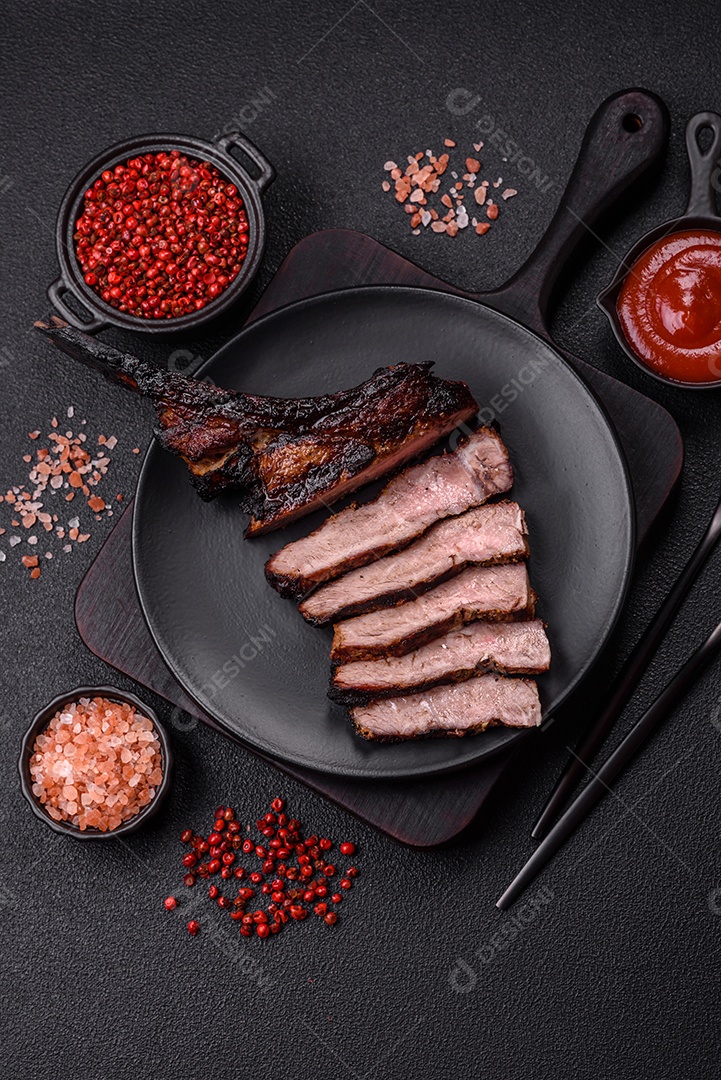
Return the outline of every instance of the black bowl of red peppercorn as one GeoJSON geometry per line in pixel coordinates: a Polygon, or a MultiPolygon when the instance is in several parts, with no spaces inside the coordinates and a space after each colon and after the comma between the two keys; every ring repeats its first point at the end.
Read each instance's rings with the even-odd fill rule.
{"type": "Polygon", "coordinates": [[[262,260],[266,234],[261,194],[274,178],[274,169],[253,144],[238,133],[230,133],[213,144],[184,135],[147,135],[118,143],[93,159],[72,181],[59,210],[56,237],[61,276],[47,289],[50,302],[69,323],[89,333],[112,325],[144,332],[163,333],[194,329],[229,308],[250,285],[262,260]],[[230,151],[238,148],[258,171],[254,178],[230,151]],[[76,312],[78,303],[89,317],[76,312]],[[65,301],[74,297],[74,309],[65,301]]]}

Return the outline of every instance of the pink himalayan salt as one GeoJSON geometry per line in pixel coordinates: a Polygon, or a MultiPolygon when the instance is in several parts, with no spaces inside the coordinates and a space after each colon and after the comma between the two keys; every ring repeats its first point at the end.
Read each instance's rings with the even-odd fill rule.
{"type": "Polygon", "coordinates": [[[152,800],[162,779],[162,760],[160,743],[151,721],[128,704],[97,697],[92,699],[82,698],[58,711],[46,727],[36,738],[30,763],[33,793],[54,821],[66,821],[82,829],[96,828],[103,832],[112,830],[133,817],[152,800]]]}

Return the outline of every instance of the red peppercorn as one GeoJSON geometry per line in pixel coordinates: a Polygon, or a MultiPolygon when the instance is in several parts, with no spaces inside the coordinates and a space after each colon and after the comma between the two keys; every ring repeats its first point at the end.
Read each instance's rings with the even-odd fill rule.
{"type": "Polygon", "coordinates": [[[342,842],[339,847],[341,854],[348,856],[355,854],[355,845],[351,842],[342,842]]]}
{"type": "Polygon", "coordinates": [[[250,839],[246,839],[242,845],[242,851],[246,854],[253,852],[255,846],[250,839]]]}
{"type": "Polygon", "coordinates": [[[238,834],[241,830],[240,824],[236,821],[231,821],[228,825],[228,833],[233,835],[238,834]]]}
{"type": "Polygon", "coordinates": [[[193,833],[191,829],[187,829],[182,832],[180,839],[182,843],[190,843],[193,838],[193,833]]]}
{"type": "Polygon", "coordinates": [[[217,847],[221,843],[222,839],[221,835],[216,831],[212,831],[209,835],[207,839],[208,844],[213,847],[217,847]]]}
{"type": "Polygon", "coordinates": [[[314,912],[319,916],[323,916],[327,913],[328,909],[327,904],[322,902],[316,904],[314,908],[314,912]]]}
{"type": "Polygon", "coordinates": [[[245,876],[246,870],[242,867],[237,867],[234,871],[234,876],[239,879],[241,879],[245,876]]]}
{"type": "Polygon", "coordinates": [[[271,927],[264,923],[256,925],[255,931],[258,937],[265,939],[270,935],[271,931],[271,927]]]}
{"type": "Polygon", "coordinates": [[[314,890],[307,890],[303,895],[303,900],[309,903],[313,902],[315,898],[315,894],[314,890]]]}
{"type": "Polygon", "coordinates": [[[200,924],[195,920],[190,920],[187,925],[187,930],[191,936],[196,936],[200,929],[200,924]]]}
{"type": "Polygon", "coordinates": [[[338,917],[336,913],[330,910],[324,917],[324,921],[329,925],[333,925],[337,923],[338,917]]]}
{"type": "Polygon", "coordinates": [[[325,838],[321,838],[318,843],[318,845],[323,851],[329,850],[333,847],[332,843],[329,839],[325,838]]]}
{"type": "Polygon", "coordinates": [[[332,902],[337,904],[338,903],[342,902],[342,895],[338,893],[334,893],[336,894],[332,894],[331,898],[332,902]]]}
{"type": "Polygon", "coordinates": [[[213,828],[215,832],[220,833],[226,828],[226,823],[224,817],[220,817],[215,820],[213,828]]]}
{"type": "Polygon", "coordinates": [[[229,897],[224,896],[220,896],[217,901],[219,908],[226,909],[231,907],[232,903],[229,897]]]}
{"type": "Polygon", "coordinates": [[[359,871],[354,867],[350,867],[346,872],[346,877],[350,878],[354,878],[358,876],[359,871]]]}
{"type": "Polygon", "coordinates": [[[248,925],[241,925],[240,930],[240,934],[245,937],[251,937],[253,932],[248,925]]]}
{"type": "Polygon", "coordinates": [[[248,887],[243,888],[239,889],[238,896],[245,900],[250,899],[254,894],[254,890],[248,887]]]}
{"type": "Polygon", "coordinates": [[[196,878],[194,874],[189,873],[183,876],[183,880],[184,884],[188,887],[194,886],[196,878]]]}
{"type": "Polygon", "coordinates": [[[333,877],[336,872],[336,868],[333,864],[329,864],[324,867],[323,873],[327,877],[333,877]]]}
{"type": "Polygon", "coordinates": [[[339,883],[340,887],[347,890],[351,888],[352,884],[351,880],[348,878],[342,878],[339,883]]]}
{"type": "Polygon", "coordinates": [[[208,894],[210,899],[216,899],[219,895],[219,890],[217,886],[214,885],[209,888],[208,894]]]}
{"type": "Polygon", "coordinates": [[[183,865],[189,868],[193,867],[197,861],[197,857],[193,852],[189,852],[182,858],[183,865]]]}
{"type": "Polygon", "coordinates": [[[231,867],[224,866],[221,870],[221,877],[226,880],[229,880],[233,875],[231,867]]]}
{"type": "Polygon", "coordinates": [[[235,817],[235,813],[233,809],[229,807],[225,809],[222,815],[223,819],[227,822],[233,821],[235,817]]]}
{"type": "Polygon", "coordinates": [[[265,848],[259,845],[255,847],[255,852],[256,856],[260,859],[265,859],[267,853],[265,848]]]}
{"type": "Polygon", "coordinates": [[[317,896],[322,897],[327,896],[328,892],[327,886],[325,884],[321,884],[316,887],[315,891],[317,896]]]}
{"type": "Polygon", "coordinates": [[[250,881],[256,884],[260,883],[263,879],[263,875],[258,872],[254,872],[249,875],[250,881]]]}
{"type": "Polygon", "coordinates": [[[175,909],[177,906],[177,900],[172,896],[168,896],[164,901],[165,908],[169,911],[175,909]]]}
{"type": "Polygon", "coordinates": [[[291,905],[289,910],[292,918],[297,921],[303,921],[307,916],[307,910],[299,905],[291,905]]]}
{"type": "Polygon", "coordinates": [[[284,808],[284,802],[281,798],[277,797],[272,800],[271,805],[272,810],[277,813],[281,812],[284,808]]]}
{"type": "Polygon", "coordinates": [[[227,866],[231,865],[235,860],[235,854],[231,851],[227,851],[222,856],[222,863],[227,866]]]}
{"type": "Polygon", "coordinates": [[[243,914],[244,914],[242,910],[238,910],[230,912],[230,918],[235,921],[239,921],[243,918],[243,914]]]}

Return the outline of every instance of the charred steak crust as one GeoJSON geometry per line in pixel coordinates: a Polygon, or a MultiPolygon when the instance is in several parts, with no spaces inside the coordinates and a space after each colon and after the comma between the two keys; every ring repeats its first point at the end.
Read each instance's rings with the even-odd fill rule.
{"type": "Polygon", "coordinates": [[[483,427],[463,439],[455,451],[430,458],[401,472],[390,480],[376,498],[364,504],[351,506],[328,518],[318,529],[304,537],[288,544],[269,559],[266,565],[266,576],[270,584],[282,595],[300,599],[322,584],[407,546],[429,527],[442,519],[459,515],[512,487],[513,475],[506,448],[496,431],[483,427]]]}
{"type": "Polygon", "coordinates": [[[399,657],[384,656],[373,660],[348,662],[334,667],[328,696],[338,703],[348,705],[366,704],[371,700],[420,692],[442,684],[464,681],[479,674],[492,672],[509,675],[536,675],[546,671],[550,665],[550,647],[543,623],[538,619],[526,622],[500,623],[475,622],[442,636],[412,652],[399,657]]]}
{"type": "Polygon", "coordinates": [[[320,586],[299,605],[299,611],[310,624],[319,626],[413,599],[437,585],[455,576],[469,566],[490,566],[525,560],[529,553],[525,515],[516,503],[506,500],[470,510],[463,514],[437,522],[407,547],[320,586]]]}
{"type": "Polygon", "coordinates": [[[429,373],[433,363],[397,364],[377,370],[367,381],[353,388],[317,397],[287,399],[246,394],[160,368],[129,353],[122,352],[75,329],[56,316],[35,325],[56,347],[151,401],[156,414],[156,436],[163,447],[184,459],[197,492],[207,500],[233,488],[242,492],[242,505],[252,514],[246,536],[276,529],[323,504],[327,505],[365,483],[400,468],[462,423],[471,420],[479,408],[466,384],[441,379],[429,373]]]}

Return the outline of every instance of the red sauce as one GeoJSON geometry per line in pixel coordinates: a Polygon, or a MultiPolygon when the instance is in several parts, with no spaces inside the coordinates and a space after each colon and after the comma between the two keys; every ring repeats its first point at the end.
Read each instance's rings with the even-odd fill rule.
{"type": "Polygon", "coordinates": [[[617,308],[622,328],[631,347],[641,360],[657,373],[676,381],[702,383],[721,381],[721,233],[693,230],[673,234],[658,241],[642,254],[630,270],[618,299],[617,308]]]}

